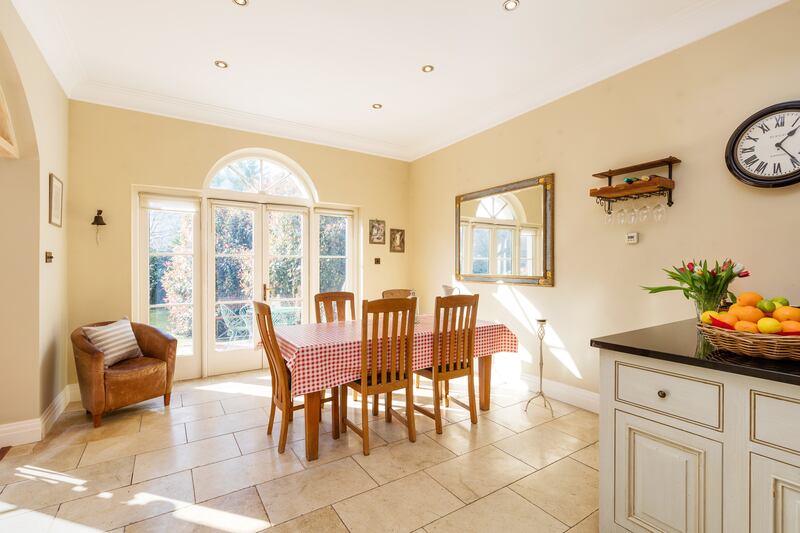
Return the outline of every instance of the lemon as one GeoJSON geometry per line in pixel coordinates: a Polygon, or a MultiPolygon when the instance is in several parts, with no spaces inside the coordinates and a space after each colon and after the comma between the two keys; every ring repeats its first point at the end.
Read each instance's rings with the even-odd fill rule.
{"type": "Polygon", "coordinates": [[[772,313],[777,307],[775,302],[763,299],[758,302],[756,307],[765,313],[772,313]]]}
{"type": "Polygon", "coordinates": [[[780,322],[773,318],[766,317],[759,320],[757,324],[758,330],[762,333],[777,333],[782,331],[782,326],[780,322]]]}
{"type": "Polygon", "coordinates": [[[776,304],[776,307],[780,308],[778,307],[786,306],[790,305],[788,299],[784,297],[780,297],[776,298],[773,298],[771,301],[776,304]]]}
{"type": "Polygon", "coordinates": [[[720,316],[718,312],[709,310],[704,312],[703,312],[701,316],[701,321],[706,324],[711,324],[712,322],[711,317],[713,317],[719,319],[720,316]]]}

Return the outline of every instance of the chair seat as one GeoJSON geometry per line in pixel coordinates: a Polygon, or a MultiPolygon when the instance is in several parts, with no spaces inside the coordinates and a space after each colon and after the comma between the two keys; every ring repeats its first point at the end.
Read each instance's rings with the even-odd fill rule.
{"type": "Polygon", "coordinates": [[[167,364],[160,359],[144,356],[123,361],[105,369],[105,412],[121,407],[163,395],[167,392],[167,364]]]}

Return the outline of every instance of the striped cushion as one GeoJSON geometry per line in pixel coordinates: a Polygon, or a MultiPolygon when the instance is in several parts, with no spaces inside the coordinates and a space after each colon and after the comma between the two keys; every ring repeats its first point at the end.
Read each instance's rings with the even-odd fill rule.
{"type": "Polygon", "coordinates": [[[104,326],[92,327],[84,327],[83,332],[87,337],[98,349],[104,353],[104,363],[107,368],[123,360],[140,356],[141,353],[130,322],[127,318],[118,321],[104,326]]]}

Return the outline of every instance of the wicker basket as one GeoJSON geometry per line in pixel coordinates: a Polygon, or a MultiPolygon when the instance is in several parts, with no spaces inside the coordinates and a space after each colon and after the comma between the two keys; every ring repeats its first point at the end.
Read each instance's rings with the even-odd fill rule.
{"type": "Polygon", "coordinates": [[[699,323],[698,328],[709,342],[717,349],[725,350],[742,355],[771,359],[788,359],[800,361],[800,336],[789,336],[773,334],[760,334],[736,331],[699,323]]]}

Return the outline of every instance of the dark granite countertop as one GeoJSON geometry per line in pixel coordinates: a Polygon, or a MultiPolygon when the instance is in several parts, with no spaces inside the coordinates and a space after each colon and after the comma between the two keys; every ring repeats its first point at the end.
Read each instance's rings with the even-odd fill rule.
{"type": "Polygon", "coordinates": [[[592,339],[591,346],[614,351],[728,372],[756,377],[764,379],[800,385],[800,361],[772,360],[743,356],[712,348],[699,333],[694,319],[671,323],[592,339]]]}

